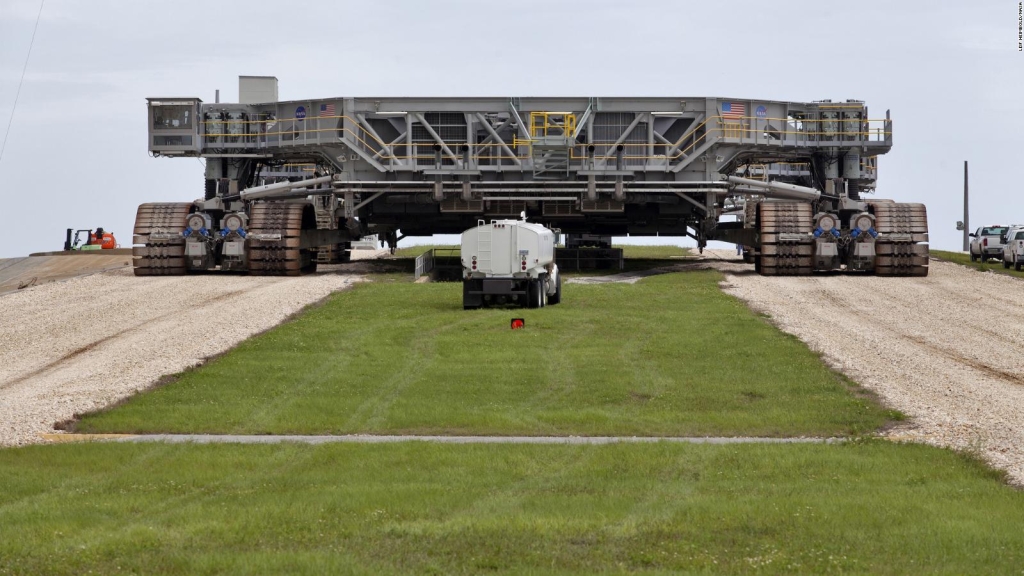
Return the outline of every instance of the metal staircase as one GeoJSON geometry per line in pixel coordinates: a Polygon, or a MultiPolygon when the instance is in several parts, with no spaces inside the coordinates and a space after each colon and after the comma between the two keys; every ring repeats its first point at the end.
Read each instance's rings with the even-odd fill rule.
{"type": "Polygon", "coordinates": [[[570,145],[568,139],[564,137],[544,137],[533,141],[532,146],[533,175],[535,179],[544,180],[565,180],[568,176],[570,169],[570,145]]]}

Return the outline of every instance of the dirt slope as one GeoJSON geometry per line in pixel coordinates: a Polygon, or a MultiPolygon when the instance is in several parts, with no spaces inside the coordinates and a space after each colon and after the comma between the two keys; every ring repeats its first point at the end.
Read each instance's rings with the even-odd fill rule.
{"type": "Polygon", "coordinates": [[[889,432],[891,436],[958,448],[977,449],[994,465],[1009,472],[1016,483],[1024,483],[1024,289],[1023,281],[1006,276],[979,272],[954,264],[932,260],[929,278],[889,278],[858,276],[763,277],[753,274],[752,267],[735,260],[733,253],[715,251],[708,255],[709,264],[727,273],[724,289],[768,315],[782,329],[799,337],[838,369],[879,394],[886,403],[910,416],[912,421],[889,432]]]}
{"type": "Polygon", "coordinates": [[[126,268],[29,288],[0,296],[0,446],[38,441],[38,433],[52,431],[53,424],[78,413],[104,407],[153,384],[163,375],[176,373],[228,349],[249,336],[272,327],[300,309],[360,279],[357,275],[332,274],[287,278],[214,275],[181,277],[136,277],[126,268]]]}

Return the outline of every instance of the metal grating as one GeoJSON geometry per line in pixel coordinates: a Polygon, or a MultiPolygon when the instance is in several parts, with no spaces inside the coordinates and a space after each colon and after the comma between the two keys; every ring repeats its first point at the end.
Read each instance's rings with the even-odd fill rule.
{"type": "Polygon", "coordinates": [[[542,208],[542,214],[547,217],[572,217],[583,216],[575,209],[575,202],[567,201],[544,201],[542,208]]]}
{"type": "Polygon", "coordinates": [[[484,210],[484,204],[482,200],[474,200],[466,201],[459,198],[449,198],[442,201],[440,205],[441,212],[458,213],[482,213],[484,210]]]}
{"type": "MultiPolygon", "coordinates": [[[[459,148],[467,142],[467,130],[465,117],[464,113],[429,112],[422,114],[424,118],[453,153],[459,154],[459,148]]],[[[433,147],[436,142],[424,126],[414,121],[412,128],[412,140],[416,149],[417,165],[434,165],[434,152],[433,147]]],[[[454,166],[453,160],[446,155],[442,155],[442,166],[454,166]]]]}
{"type": "Polygon", "coordinates": [[[593,201],[589,200],[583,200],[581,204],[581,212],[599,212],[620,213],[624,211],[624,202],[608,199],[610,200],[597,200],[593,201]]]}
{"type": "MultiPolygon", "coordinates": [[[[612,150],[611,144],[616,142],[633,121],[635,117],[635,113],[599,112],[594,115],[592,142],[599,143],[595,145],[595,156],[600,157],[612,150]]],[[[647,155],[647,122],[640,121],[634,128],[623,142],[624,146],[624,166],[642,166],[645,162],[645,158],[628,158],[633,155],[643,157],[647,155]]],[[[609,162],[614,162],[614,152],[609,162]]]]}
{"type": "Polygon", "coordinates": [[[526,210],[526,201],[501,201],[493,200],[487,202],[486,214],[490,215],[513,216],[519,216],[521,212],[526,210]]]}

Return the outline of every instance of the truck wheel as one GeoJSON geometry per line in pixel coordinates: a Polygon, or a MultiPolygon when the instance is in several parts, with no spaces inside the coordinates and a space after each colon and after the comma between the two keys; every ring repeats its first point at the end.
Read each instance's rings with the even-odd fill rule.
{"type": "Polygon", "coordinates": [[[471,310],[480,308],[482,304],[482,296],[478,294],[469,294],[470,290],[476,287],[474,282],[467,280],[463,280],[463,298],[464,310],[471,310]]]}
{"type": "Polygon", "coordinates": [[[970,252],[970,261],[973,262],[977,261],[978,259],[973,252],[970,252]]]}
{"type": "Polygon", "coordinates": [[[1022,264],[1019,262],[1018,262],[1014,264],[1014,270],[1020,272],[1022,269],[1022,264]]]}
{"type": "Polygon", "coordinates": [[[555,294],[549,298],[548,304],[559,304],[561,300],[562,280],[560,273],[557,278],[555,294]]]}
{"type": "Polygon", "coordinates": [[[1010,263],[1005,260],[1004,259],[1002,263],[1004,269],[1009,269],[1010,267],[1010,263]]]}
{"type": "Polygon", "coordinates": [[[540,289],[541,287],[539,281],[535,280],[529,280],[527,284],[528,308],[534,309],[540,307],[540,289]]]}

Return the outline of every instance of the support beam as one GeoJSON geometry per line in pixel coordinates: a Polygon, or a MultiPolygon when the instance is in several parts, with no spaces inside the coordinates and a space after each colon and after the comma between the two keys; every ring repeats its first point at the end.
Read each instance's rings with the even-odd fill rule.
{"type": "Polygon", "coordinates": [[[529,128],[527,128],[512,101],[509,101],[509,108],[513,119],[516,123],[520,130],[523,134],[525,138],[532,139],[532,134],[529,128]]]}
{"type": "Polygon", "coordinates": [[[503,140],[498,133],[481,113],[476,114],[477,119],[481,122],[489,133],[491,138],[495,139],[496,141],[500,143],[502,149],[509,155],[511,160],[515,163],[516,166],[521,166],[521,162],[516,155],[503,140]]]}
{"type": "Polygon", "coordinates": [[[708,208],[704,205],[698,202],[688,195],[680,192],[674,192],[677,196],[690,203],[702,211],[706,214],[709,212],[708,208]]]}
{"type": "Polygon", "coordinates": [[[643,116],[641,113],[636,113],[634,119],[614,143],[610,146],[608,150],[601,158],[602,161],[606,161],[616,152],[616,148],[624,142],[639,123],[643,116]]]}
{"type": "Polygon", "coordinates": [[[581,132],[586,125],[586,123],[589,119],[592,111],[593,105],[592,101],[587,108],[577,121],[575,130],[572,136],[572,140],[575,141],[577,140],[581,132]]]}
{"type": "Polygon", "coordinates": [[[723,175],[723,181],[727,181],[735,185],[765,190],[761,193],[767,197],[775,197],[806,201],[816,201],[822,196],[821,192],[812,188],[787,183],[771,181],[766,182],[733,176],[727,176],[723,175]]]}
{"type": "MultiPolygon", "coordinates": [[[[389,146],[385,144],[383,140],[367,120],[363,114],[355,114],[358,121],[357,126],[372,135],[377,142],[382,147],[382,151],[386,151],[387,155],[391,157],[391,159],[397,161],[397,159],[394,155],[389,146]]],[[[379,153],[379,151],[373,155],[376,157],[379,153]]]]}
{"type": "Polygon", "coordinates": [[[716,144],[716,140],[705,138],[705,141],[689,155],[683,155],[682,160],[671,166],[672,167],[668,170],[673,173],[677,173],[692,163],[703,154],[716,144]]]}
{"type": "Polygon", "coordinates": [[[648,120],[647,125],[647,155],[649,159],[654,157],[654,153],[655,140],[654,135],[654,126],[653,117],[651,117],[649,113],[644,113],[648,120]]]}
{"type": "Polygon", "coordinates": [[[334,176],[323,176],[294,182],[280,182],[249,188],[241,191],[239,195],[243,200],[252,200],[271,197],[278,195],[289,194],[295,190],[332,182],[334,176]]]}
{"type": "Polygon", "coordinates": [[[687,139],[691,137],[701,125],[706,117],[706,114],[702,113],[696,117],[690,129],[678,140],[666,154],[667,157],[671,158],[674,154],[678,153],[680,149],[687,139]]]}
{"type": "MultiPolygon", "coordinates": [[[[394,146],[406,137],[407,131],[402,133],[387,145],[387,149],[389,153],[397,162],[402,163],[392,152],[394,146]]],[[[374,154],[374,159],[384,151],[383,149],[374,154]]],[[[411,157],[411,152],[409,152],[409,153],[411,157]]]]}
{"type": "Polygon", "coordinates": [[[365,206],[377,198],[385,193],[385,191],[380,191],[373,194],[368,198],[362,201],[355,205],[352,209],[353,213],[357,212],[361,208],[365,206]]]}
{"type": "Polygon", "coordinates": [[[414,170],[416,169],[417,159],[414,152],[413,131],[412,126],[413,120],[412,115],[407,113],[405,116],[406,124],[406,149],[409,160],[409,166],[414,170]]]}
{"type": "MultiPolygon", "coordinates": [[[[498,133],[512,123],[513,119],[510,117],[496,127],[492,127],[489,131],[491,134],[477,145],[480,146],[485,145],[496,139],[500,141],[503,141],[498,133]]],[[[485,120],[487,119],[481,113],[477,113],[476,116],[481,119],[481,123],[485,124],[485,127],[491,124],[485,120]]]]}
{"type": "Polygon", "coordinates": [[[457,165],[461,165],[461,161],[449,148],[443,140],[434,130],[421,113],[415,113],[416,119],[422,124],[425,129],[442,149],[457,165]]]}
{"type": "Polygon", "coordinates": [[[371,157],[369,153],[362,149],[359,143],[346,136],[341,139],[343,143],[373,167],[381,172],[393,171],[391,168],[383,166],[372,157],[371,157]]]}

